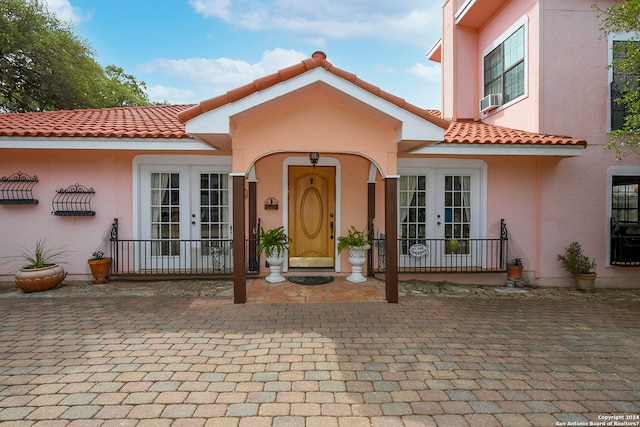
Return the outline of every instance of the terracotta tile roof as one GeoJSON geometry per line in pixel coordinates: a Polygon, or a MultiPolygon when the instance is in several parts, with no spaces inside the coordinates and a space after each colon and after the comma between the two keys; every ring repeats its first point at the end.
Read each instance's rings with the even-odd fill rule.
{"type": "Polygon", "coordinates": [[[486,124],[479,121],[463,120],[459,120],[451,123],[445,134],[445,143],[460,144],[480,144],[503,145],[554,145],[577,146],[586,146],[587,142],[584,140],[563,136],[539,134],[495,125],[486,124]]]}
{"type": "Polygon", "coordinates": [[[171,106],[156,106],[100,109],[90,110],[68,110],[48,112],[0,114],[0,136],[41,137],[89,137],[112,138],[191,138],[185,132],[185,126],[177,118],[179,112],[191,107],[191,105],[175,105],[171,106]]]}
{"type": "Polygon", "coordinates": [[[71,110],[35,113],[18,113],[0,114],[0,136],[33,137],[157,138],[191,138],[185,131],[185,122],[203,113],[232,102],[292,78],[317,67],[322,67],[336,75],[402,108],[439,126],[447,129],[444,142],[454,144],[525,145],[556,145],[587,146],[586,141],[565,136],[544,135],[468,120],[449,121],[444,119],[440,111],[422,109],[407,102],[403,99],[389,94],[349,73],[335,67],[326,60],[326,55],[322,52],[315,52],[312,57],[297,64],[233,90],[195,105],[179,105],[100,109],[92,110],[71,110]]]}
{"type": "Polygon", "coordinates": [[[445,129],[449,126],[449,121],[432,114],[430,110],[425,110],[407,102],[403,99],[386,92],[375,86],[360,79],[355,75],[347,72],[334,66],[326,60],[326,53],[317,51],[311,57],[297,64],[281,70],[276,73],[263,77],[243,86],[230,91],[225,94],[203,101],[199,104],[179,114],[179,118],[183,123],[204,113],[239,100],[257,92],[286,81],[313,69],[319,67],[323,68],[341,78],[350,82],[371,93],[432,123],[445,129]]]}
{"type": "MultiPolygon", "coordinates": [[[[185,126],[178,118],[178,114],[194,107],[193,105],[176,105],[88,110],[71,110],[35,113],[20,113],[0,114],[0,136],[37,137],[76,137],[121,138],[191,138],[185,132],[185,126]]],[[[504,145],[513,144],[524,145],[578,145],[586,146],[586,141],[565,136],[544,135],[468,120],[451,121],[445,135],[445,143],[462,144],[487,144],[504,145]]],[[[427,110],[431,115],[439,117],[441,112],[434,110],[427,110]]]]}

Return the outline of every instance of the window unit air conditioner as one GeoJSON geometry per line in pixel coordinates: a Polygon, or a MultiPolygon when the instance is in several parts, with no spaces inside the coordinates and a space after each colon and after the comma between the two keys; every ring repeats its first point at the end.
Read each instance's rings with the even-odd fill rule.
{"type": "Polygon", "coordinates": [[[497,108],[502,104],[502,94],[490,94],[481,99],[480,104],[480,112],[485,113],[497,108]]]}

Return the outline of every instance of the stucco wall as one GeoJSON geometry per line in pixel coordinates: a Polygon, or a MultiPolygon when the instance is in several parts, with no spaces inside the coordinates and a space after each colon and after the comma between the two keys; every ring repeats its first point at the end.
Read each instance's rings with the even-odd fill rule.
{"type": "MultiPolygon", "coordinates": [[[[111,225],[115,217],[123,219],[121,226],[125,229],[131,226],[132,207],[131,192],[132,185],[131,160],[135,154],[131,152],[116,152],[65,150],[46,150],[38,153],[33,150],[13,150],[3,152],[0,158],[0,175],[6,176],[19,171],[29,175],[36,175],[39,181],[32,191],[39,203],[35,205],[0,205],[0,233],[2,240],[0,247],[0,257],[13,257],[20,246],[32,250],[37,240],[46,239],[47,246],[64,248],[66,252],[63,266],[70,275],[82,275],[90,273],[87,261],[95,249],[106,249],[111,225]],[[57,189],[66,188],[77,183],[95,189],[95,194],[91,201],[91,207],[96,212],[95,216],[79,217],[64,217],[52,215],[52,201],[57,189]]],[[[0,275],[12,274],[16,271],[13,263],[0,264],[0,275]]]]}
{"type": "MultiPolygon", "coordinates": [[[[0,280],[10,280],[19,265],[10,259],[22,247],[32,250],[37,240],[46,239],[47,246],[65,249],[63,266],[69,275],[67,280],[84,280],[91,275],[86,261],[96,249],[107,251],[110,228],[114,218],[119,219],[119,234],[121,238],[133,238],[132,162],[135,156],[142,153],[135,151],[86,150],[4,150],[0,158],[0,176],[8,176],[16,172],[37,176],[39,181],[33,189],[34,197],[40,201],[35,205],[0,205],[0,237],[0,280]],[[96,216],[75,217],[52,216],[52,201],[58,189],[68,187],[77,183],[96,191],[91,201],[91,207],[96,216]]],[[[163,154],[148,151],[143,154],[163,154]]],[[[167,163],[172,158],[168,154],[167,163]]]]}

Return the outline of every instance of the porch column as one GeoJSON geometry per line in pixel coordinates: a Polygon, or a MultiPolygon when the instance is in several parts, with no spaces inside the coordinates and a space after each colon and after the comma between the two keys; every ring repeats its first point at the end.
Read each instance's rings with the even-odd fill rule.
{"type": "Polygon", "coordinates": [[[398,253],[397,230],[397,184],[399,176],[395,175],[385,176],[385,239],[386,261],[385,277],[386,283],[386,300],[390,303],[398,303],[398,271],[397,267],[398,253]]]}
{"type": "Polygon", "coordinates": [[[233,263],[234,273],[233,271],[234,289],[234,303],[238,304],[246,302],[246,271],[245,267],[246,263],[245,254],[246,254],[245,245],[245,221],[244,174],[236,174],[232,173],[233,195],[233,263]]]}
{"type": "Polygon", "coordinates": [[[255,256],[257,249],[257,232],[258,234],[257,225],[257,185],[256,181],[250,181],[248,183],[248,189],[249,205],[248,209],[249,215],[249,250],[248,254],[249,262],[249,271],[259,271],[259,266],[257,262],[257,257],[255,256]]]}
{"type": "MultiPolygon", "coordinates": [[[[374,224],[373,224],[375,216],[375,195],[376,183],[369,181],[368,184],[368,226],[369,240],[373,241],[374,235],[374,224]]],[[[369,255],[368,260],[369,262],[367,270],[367,276],[371,277],[374,276],[373,271],[374,264],[373,259],[374,252],[372,247],[372,249],[368,251],[369,255]]]]}

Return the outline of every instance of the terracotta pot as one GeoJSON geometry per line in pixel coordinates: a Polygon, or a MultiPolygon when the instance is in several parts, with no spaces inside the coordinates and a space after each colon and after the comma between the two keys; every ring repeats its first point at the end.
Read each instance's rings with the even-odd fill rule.
{"type": "Polygon", "coordinates": [[[63,281],[67,274],[62,267],[56,264],[46,267],[34,269],[21,269],[16,273],[15,278],[16,286],[26,293],[43,291],[55,288],[63,281]]]}
{"type": "Polygon", "coordinates": [[[594,272],[590,274],[574,274],[574,280],[576,285],[576,289],[583,292],[594,292],[596,275],[594,272]]]}
{"type": "Polygon", "coordinates": [[[103,284],[109,280],[111,264],[112,258],[106,257],[99,259],[89,259],[88,263],[91,269],[92,274],[94,278],[93,284],[103,284]]]}
{"type": "Polygon", "coordinates": [[[507,267],[508,278],[515,279],[520,279],[522,274],[523,266],[519,265],[508,264],[507,267]]]}

